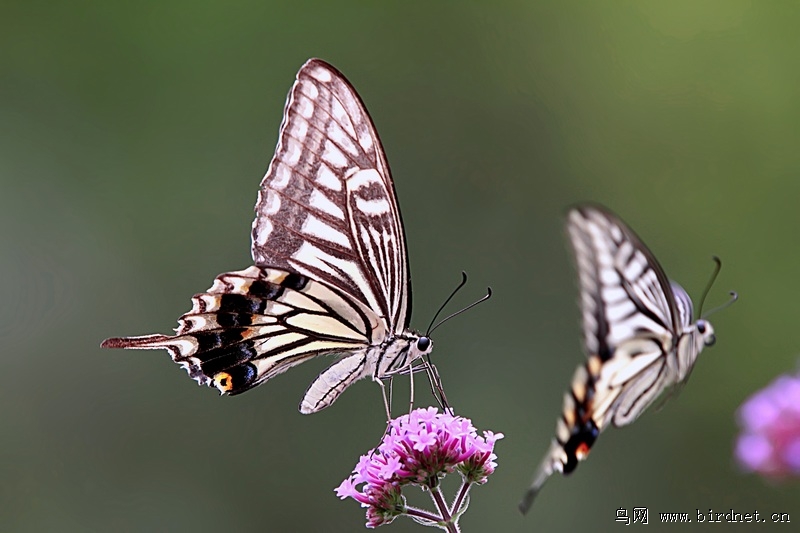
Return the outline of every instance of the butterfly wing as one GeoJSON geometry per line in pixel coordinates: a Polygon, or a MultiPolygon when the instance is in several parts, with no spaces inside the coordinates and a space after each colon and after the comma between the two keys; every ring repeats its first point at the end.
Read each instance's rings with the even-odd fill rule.
{"type": "Polygon", "coordinates": [[[340,291],[296,273],[275,269],[265,269],[254,266],[241,271],[221,274],[208,291],[194,296],[192,310],[181,317],[175,336],[157,335],[108,339],[101,345],[108,348],[167,349],[174,361],[186,369],[191,377],[203,385],[214,386],[223,394],[239,394],[320,353],[341,352],[363,352],[371,340],[369,335],[381,331],[380,321],[370,310],[340,291]]]}
{"type": "Polygon", "coordinates": [[[252,255],[256,264],[273,266],[298,272],[336,287],[362,301],[382,317],[391,332],[400,333],[408,327],[410,311],[410,293],[407,255],[402,222],[388,165],[376,130],[359,96],[343,75],[330,65],[318,59],[311,59],[301,68],[287,102],[276,153],[261,184],[252,234],[252,255]]]}
{"type": "Polygon", "coordinates": [[[583,343],[588,360],[576,370],[563,402],[562,415],[557,424],[556,437],[535,476],[533,483],[520,507],[525,512],[544,483],[554,471],[569,473],[586,457],[599,434],[610,424],[621,426],[631,423],[669,386],[675,383],[677,373],[675,356],[676,344],[684,326],[691,322],[691,302],[682,288],[678,300],[661,266],[639,237],[613,213],[597,205],[584,205],[572,209],[568,214],[567,228],[578,271],[583,330],[583,343]]]}

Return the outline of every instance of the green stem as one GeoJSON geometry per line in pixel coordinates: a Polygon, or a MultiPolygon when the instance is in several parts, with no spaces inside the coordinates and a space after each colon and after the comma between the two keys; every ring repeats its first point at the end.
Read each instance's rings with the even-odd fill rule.
{"type": "Polygon", "coordinates": [[[415,516],[429,521],[433,523],[439,523],[443,522],[442,517],[429,513],[421,509],[414,507],[407,506],[404,511],[407,515],[411,516],[415,516]]]}
{"type": "Polygon", "coordinates": [[[449,533],[460,533],[460,529],[457,523],[453,521],[453,516],[443,497],[439,488],[439,482],[438,478],[434,476],[430,481],[429,485],[431,497],[442,515],[442,521],[445,528],[449,533]]]}
{"type": "Polygon", "coordinates": [[[463,503],[465,498],[468,494],[470,490],[471,486],[471,482],[464,480],[462,484],[457,497],[452,507],[453,513],[457,516],[461,514],[461,507],[463,503]]]}

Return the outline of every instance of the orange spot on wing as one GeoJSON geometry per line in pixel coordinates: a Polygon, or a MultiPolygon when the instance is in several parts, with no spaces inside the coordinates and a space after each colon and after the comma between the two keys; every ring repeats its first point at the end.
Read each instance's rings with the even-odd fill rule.
{"type": "Polygon", "coordinates": [[[214,385],[222,392],[230,392],[233,388],[233,381],[232,377],[229,373],[225,372],[218,372],[214,377],[214,385]]]}
{"type": "Polygon", "coordinates": [[[576,449],[575,454],[578,460],[584,460],[588,455],[590,451],[590,446],[585,443],[580,443],[576,449]]]}

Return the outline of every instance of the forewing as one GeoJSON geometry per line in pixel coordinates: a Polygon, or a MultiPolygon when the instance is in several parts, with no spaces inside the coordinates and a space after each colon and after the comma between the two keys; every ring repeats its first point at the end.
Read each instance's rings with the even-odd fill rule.
{"type": "Polygon", "coordinates": [[[409,274],[403,228],[390,171],[377,132],[359,96],[343,75],[330,65],[318,59],[311,59],[301,68],[289,95],[280,132],[277,150],[261,183],[252,234],[252,254],[256,265],[296,271],[338,288],[364,303],[384,319],[389,329],[398,334],[408,327],[410,308],[409,274]]]}
{"type": "Polygon", "coordinates": [[[107,339],[102,345],[109,348],[164,349],[200,384],[217,387],[222,393],[233,394],[241,393],[318,354],[356,352],[365,348],[385,335],[382,323],[370,310],[340,291],[302,275],[284,270],[253,267],[244,270],[221,274],[208,291],[194,296],[192,310],[181,317],[175,336],[157,335],[107,339]]]}
{"type": "Polygon", "coordinates": [[[661,339],[670,344],[680,331],[679,315],[669,282],[657,261],[640,239],[615,215],[598,206],[581,206],[570,211],[567,227],[577,263],[581,294],[580,299],[582,314],[585,350],[587,354],[597,354],[604,361],[612,357],[618,344],[634,337],[644,336],[661,339]]]}
{"type": "Polygon", "coordinates": [[[671,294],[673,295],[675,302],[677,311],[678,323],[679,327],[678,331],[683,332],[685,329],[690,327],[694,321],[693,314],[693,304],[687,292],[677,283],[673,281],[670,281],[671,294]]]}

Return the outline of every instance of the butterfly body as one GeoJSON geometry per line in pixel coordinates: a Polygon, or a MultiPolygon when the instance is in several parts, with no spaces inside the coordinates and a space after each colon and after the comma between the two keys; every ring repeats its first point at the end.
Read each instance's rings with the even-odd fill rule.
{"type": "Polygon", "coordinates": [[[691,299],[681,286],[669,280],[654,256],[634,232],[614,214],[599,205],[584,205],[572,209],[568,214],[567,228],[577,264],[586,360],[574,373],[570,387],[563,399],[562,414],[557,423],[555,437],[520,507],[525,513],[540,489],[553,472],[570,473],[584,460],[602,431],[610,425],[621,427],[633,422],[667,390],[686,382],[701,350],[714,342],[713,327],[704,319],[693,321],[691,299]]]}
{"type": "Polygon", "coordinates": [[[251,244],[254,267],[218,275],[209,291],[194,296],[192,310],[180,317],[175,336],[157,335],[107,339],[104,348],[165,349],[198,383],[217,388],[222,394],[240,394],[317,355],[333,354],[340,357],[310,385],[299,407],[302,413],[312,413],[331,405],[349,385],[367,376],[379,381],[407,370],[433,347],[431,340],[410,330],[410,280],[404,233],[391,175],[377,132],[358,94],[338,70],[321,60],[311,59],[301,68],[287,100],[276,152],[262,181],[256,205],[251,244]]]}

